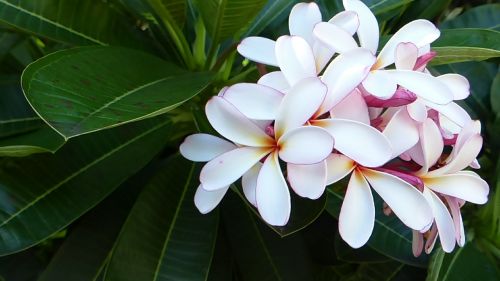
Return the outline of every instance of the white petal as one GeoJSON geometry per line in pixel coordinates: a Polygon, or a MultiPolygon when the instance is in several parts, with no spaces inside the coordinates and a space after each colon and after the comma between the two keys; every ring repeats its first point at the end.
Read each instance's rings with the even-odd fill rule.
{"type": "Polygon", "coordinates": [[[323,102],[327,93],[327,89],[326,85],[322,83],[320,79],[315,77],[316,78],[308,78],[297,83],[283,99],[279,108],[274,127],[276,138],[280,138],[283,134],[292,129],[302,126],[316,113],[323,102]]]}
{"type": "Polygon", "coordinates": [[[432,119],[428,119],[421,124],[420,137],[420,143],[422,147],[425,165],[424,165],[423,169],[427,170],[435,164],[440,158],[444,148],[444,144],[442,136],[439,128],[436,124],[432,119]]]}
{"type": "Polygon", "coordinates": [[[255,62],[273,66],[278,66],[275,54],[275,41],[266,38],[260,37],[247,37],[238,45],[237,49],[240,54],[245,57],[255,62]]]}
{"type": "Polygon", "coordinates": [[[308,126],[294,129],[284,134],[280,139],[278,143],[279,149],[279,155],[282,160],[288,163],[299,164],[305,164],[303,165],[319,163],[327,158],[333,149],[334,139],[326,130],[315,126],[308,126]]]}
{"type": "Polygon", "coordinates": [[[458,198],[477,204],[483,204],[487,202],[488,198],[489,188],[487,182],[479,177],[466,174],[449,174],[451,175],[446,175],[424,179],[425,185],[429,188],[437,192],[458,198]]]}
{"type": "Polygon", "coordinates": [[[455,235],[457,243],[460,247],[463,247],[465,243],[465,234],[463,222],[460,210],[460,206],[457,199],[449,196],[446,196],[445,198],[448,204],[454,222],[455,230],[455,235]]]}
{"type": "Polygon", "coordinates": [[[428,188],[424,188],[423,194],[429,203],[431,207],[439,233],[439,236],[443,250],[448,253],[452,251],[455,246],[455,233],[454,224],[451,216],[443,202],[430,190],[428,188]]]}
{"type": "Polygon", "coordinates": [[[318,199],[324,193],[326,185],[326,178],[327,174],[326,165],[326,161],[322,161],[316,164],[306,165],[299,165],[288,163],[287,166],[287,177],[291,187],[297,195],[307,198],[312,199],[318,199]]]}
{"type": "Polygon", "coordinates": [[[385,128],[383,133],[388,139],[392,146],[393,152],[393,156],[397,156],[411,148],[418,142],[419,138],[419,133],[416,125],[414,120],[410,118],[405,108],[402,108],[393,116],[385,128]]]}
{"type": "Polygon", "coordinates": [[[446,117],[451,121],[460,127],[464,127],[467,123],[471,121],[471,118],[467,112],[459,105],[457,103],[451,102],[445,105],[441,105],[429,102],[425,102],[426,105],[431,108],[434,109],[446,117]]]}
{"type": "Polygon", "coordinates": [[[427,174],[428,177],[432,177],[446,174],[450,174],[455,173],[464,169],[470,165],[476,158],[480,151],[482,147],[483,140],[480,135],[475,135],[470,138],[464,145],[456,155],[450,162],[438,169],[432,171],[427,174]]]}
{"type": "Polygon", "coordinates": [[[441,81],[431,75],[420,72],[405,70],[384,70],[390,77],[395,82],[411,91],[420,97],[429,101],[439,104],[447,104],[453,100],[453,94],[449,88],[441,81]]]}
{"type": "Polygon", "coordinates": [[[338,53],[342,53],[358,48],[357,43],[349,32],[342,28],[334,24],[329,23],[325,22],[321,22],[315,26],[313,31],[315,38],[327,46],[333,51],[338,53]]]}
{"type": "Polygon", "coordinates": [[[428,114],[427,113],[427,108],[425,104],[418,99],[412,103],[407,105],[407,109],[408,113],[412,119],[418,122],[424,122],[427,118],[428,114]]]}
{"type": "Polygon", "coordinates": [[[368,240],[373,230],[375,215],[375,209],[372,194],[369,186],[366,180],[359,171],[355,170],[350,179],[341,209],[339,217],[339,232],[344,241],[346,241],[352,248],[358,248],[364,245],[368,240]]]}
{"type": "Polygon", "coordinates": [[[282,173],[278,161],[277,153],[272,153],[266,160],[263,165],[258,176],[256,191],[256,200],[258,209],[261,216],[269,225],[280,226],[286,225],[289,219],[291,208],[291,202],[289,190],[282,173]]]}
{"type": "Polygon", "coordinates": [[[231,184],[237,180],[261,159],[272,150],[271,149],[265,148],[241,147],[243,148],[238,148],[223,154],[208,162],[202,169],[200,175],[200,181],[206,191],[211,191],[223,188],[231,184]]]}
{"type": "Polygon", "coordinates": [[[468,142],[470,138],[481,133],[481,122],[478,120],[472,121],[472,120],[465,123],[457,138],[455,146],[452,152],[453,157],[454,156],[462,150],[464,145],[468,142]]]}
{"type": "Polygon", "coordinates": [[[336,25],[342,28],[348,32],[349,34],[354,35],[356,32],[358,28],[360,23],[359,20],[357,13],[356,13],[352,11],[341,11],[331,18],[328,22],[336,25]]]}
{"type": "Polygon", "coordinates": [[[218,137],[207,134],[195,134],[188,136],[180,146],[180,152],[182,156],[189,160],[199,162],[204,162],[209,161],[218,156],[224,153],[237,148],[234,144],[218,137]]]}
{"type": "Polygon", "coordinates": [[[327,167],[327,185],[332,184],[342,179],[346,176],[356,167],[355,162],[351,159],[341,154],[333,153],[326,159],[327,167]]]}
{"type": "Polygon", "coordinates": [[[352,11],[357,13],[360,23],[357,32],[360,43],[363,48],[369,49],[373,55],[377,52],[379,40],[379,29],[377,20],[374,15],[366,5],[362,1],[356,0],[344,0],[343,4],[346,11],[352,11]]]}
{"type": "Polygon", "coordinates": [[[335,51],[331,49],[324,44],[318,41],[315,41],[313,45],[313,53],[315,58],[316,64],[316,69],[317,73],[321,73],[324,68],[328,64],[335,53],[335,51]]]}
{"type": "Polygon", "coordinates": [[[369,114],[368,107],[362,95],[357,88],[351,93],[334,107],[330,112],[332,117],[335,118],[345,119],[357,121],[369,125],[370,123],[370,118],[369,114]]]}
{"type": "Polygon", "coordinates": [[[386,100],[392,97],[396,91],[398,85],[391,78],[391,77],[386,75],[384,71],[371,71],[368,75],[362,84],[365,90],[372,95],[378,98],[386,100]]]}
{"type": "Polygon", "coordinates": [[[277,90],[283,93],[287,93],[289,91],[290,87],[286,79],[281,71],[273,71],[275,72],[271,72],[264,75],[259,79],[257,83],[261,85],[267,86],[277,90]]]}
{"type": "Polygon", "coordinates": [[[312,51],[312,47],[302,38],[297,36],[282,36],[277,40],[276,45],[275,52],[278,64],[288,82],[292,87],[299,81],[305,78],[312,77],[316,77],[316,70],[315,59],[312,51]]]}
{"type": "Polygon", "coordinates": [[[405,42],[413,43],[417,48],[420,48],[435,41],[440,35],[440,31],[436,28],[434,24],[427,20],[420,19],[411,22],[407,24],[397,31],[386,44],[379,54],[378,59],[377,65],[379,68],[383,68],[393,63],[394,61],[396,49],[399,44],[405,42]]]}
{"type": "Polygon", "coordinates": [[[262,85],[251,83],[239,83],[228,88],[225,92],[222,97],[233,105],[242,113],[247,117],[251,119],[262,120],[271,120],[275,119],[280,105],[283,98],[283,94],[275,89],[262,85]]]}
{"type": "Polygon", "coordinates": [[[418,47],[414,44],[410,42],[403,42],[398,44],[396,48],[395,59],[395,65],[397,69],[406,70],[412,70],[415,66],[418,56],[418,47]]]}
{"type": "Polygon", "coordinates": [[[388,140],[381,132],[370,126],[359,122],[342,119],[328,119],[316,121],[312,124],[326,129],[333,137],[335,141],[335,145],[334,148],[363,166],[372,167],[377,167],[383,165],[392,158],[392,149],[388,140]]]}
{"type": "Polygon", "coordinates": [[[214,97],[208,101],[205,109],[208,120],[215,130],[223,136],[232,141],[239,144],[251,146],[268,146],[273,144],[274,140],[266,134],[255,124],[246,117],[231,104],[221,97],[214,97]]]}
{"type": "Polygon", "coordinates": [[[243,175],[242,180],[242,187],[244,194],[247,199],[252,205],[257,206],[256,203],[256,191],[257,181],[258,175],[262,166],[262,163],[258,162],[249,170],[243,175]]]}
{"type": "Polygon", "coordinates": [[[395,176],[385,173],[373,170],[363,169],[362,172],[372,187],[390,207],[394,213],[398,216],[404,224],[415,230],[421,230],[427,227],[432,222],[433,218],[431,209],[420,191],[405,181],[395,176]]]}
{"type": "Polygon", "coordinates": [[[317,23],[321,22],[322,18],[319,8],[314,2],[309,3],[299,3],[294,6],[291,11],[289,17],[289,25],[290,35],[294,35],[299,36],[303,38],[312,46],[314,40],[312,35],[312,31],[314,27],[317,23]]]}
{"type": "Polygon", "coordinates": [[[467,79],[463,76],[458,74],[452,73],[450,74],[445,74],[437,77],[440,81],[446,84],[450,89],[454,95],[454,100],[462,100],[466,98],[470,95],[470,85],[467,79]]]}
{"type": "Polygon", "coordinates": [[[322,108],[321,113],[325,113],[332,109],[335,105],[343,99],[357,87],[365,78],[368,74],[371,67],[375,61],[375,57],[368,51],[359,47],[358,49],[338,55],[329,65],[326,69],[322,77],[323,82],[328,86],[328,93],[322,108]]]}
{"type": "Polygon", "coordinates": [[[202,188],[201,184],[197,189],[194,197],[194,201],[195,205],[200,212],[200,213],[205,214],[209,213],[211,211],[219,204],[229,188],[229,186],[224,187],[220,189],[212,191],[208,191],[202,188]]]}

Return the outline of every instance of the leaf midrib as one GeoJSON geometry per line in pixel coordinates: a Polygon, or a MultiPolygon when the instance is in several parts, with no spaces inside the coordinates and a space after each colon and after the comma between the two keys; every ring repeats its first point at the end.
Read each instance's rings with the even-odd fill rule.
{"type": "Polygon", "coordinates": [[[5,220],[0,224],[0,228],[4,227],[8,223],[19,215],[33,206],[48,195],[56,190],[65,184],[88,170],[93,166],[104,160],[118,151],[136,141],[140,139],[163,126],[170,121],[167,120],[138,135],[135,137],[111,150],[83,167],[64,179],[54,186],[46,191],[44,193],[37,197],[24,207],[20,209],[5,220]]]}
{"type": "Polygon", "coordinates": [[[15,9],[22,13],[24,13],[32,17],[34,17],[40,20],[56,27],[67,31],[78,36],[97,44],[103,45],[107,45],[107,44],[97,39],[91,37],[82,33],[67,27],[61,24],[44,17],[40,15],[34,13],[19,6],[17,6],[5,0],[0,0],[0,3],[6,4],[5,5],[15,9]]]}

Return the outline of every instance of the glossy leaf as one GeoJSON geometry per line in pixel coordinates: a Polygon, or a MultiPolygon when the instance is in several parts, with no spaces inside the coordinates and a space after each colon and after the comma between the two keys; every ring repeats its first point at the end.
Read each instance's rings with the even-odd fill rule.
{"type": "Polygon", "coordinates": [[[239,274],[240,280],[246,281],[263,280],[280,280],[284,281],[307,280],[311,280],[312,275],[310,259],[303,241],[299,235],[292,235],[288,237],[281,238],[253,216],[252,212],[245,205],[240,202],[232,192],[228,192],[222,206],[222,211],[226,232],[231,245],[232,251],[239,274]]]}
{"type": "Polygon", "coordinates": [[[466,11],[462,14],[450,20],[446,21],[439,25],[441,29],[464,28],[475,28],[490,29],[500,31],[500,22],[498,16],[500,13],[500,4],[496,3],[497,4],[488,4],[475,7],[466,11]]]}
{"type": "Polygon", "coordinates": [[[193,0],[197,7],[204,21],[207,31],[216,43],[228,38],[236,38],[248,24],[260,11],[262,7],[266,4],[267,0],[193,0]]]}
{"type": "Polygon", "coordinates": [[[377,263],[361,264],[358,268],[353,278],[348,280],[371,281],[403,281],[420,280],[424,280],[426,271],[422,269],[417,268],[393,261],[387,261],[389,262],[377,263]]]}
{"type": "Polygon", "coordinates": [[[288,17],[293,5],[300,2],[299,0],[269,0],[265,6],[261,10],[245,34],[245,37],[259,34],[266,28],[267,28],[277,20],[282,20],[284,23],[286,20],[284,16],[288,17]]]}
{"type": "Polygon", "coordinates": [[[459,248],[450,254],[446,254],[440,249],[436,250],[431,261],[429,269],[429,274],[426,280],[429,281],[466,281],[471,280],[492,281],[499,280],[500,276],[500,271],[497,265],[477,247],[476,243],[472,242],[467,242],[463,248],[459,248]]]}
{"type": "Polygon", "coordinates": [[[147,186],[143,190],[133,208],[121,233],[106,273],[105,279],[110,281],[119,280],[123,281],[130,280],[152,281],[169,280],[206,280],[213,253],[217,232],[218,213],[203,215],[195,208],[193,201],[196,188],[199,184],[198,178],[199,166],[177,155],[169,159],[147,186]]]}
{"type": "Polygon", "coordinates": [[[498,72],[495,77],[491,85],[491,92],[490,96],[491,104],[493,111],[498,115],[496,116],[500,116],[500,72],[498,72]]]}
{"type": "Polygon", "coordinates": [[[165,138],[170,128],[168,119],[159,117],[71,140],[54,155],[36,155],[26,158],[14,159],[5,158],[0,161],[0,189],[2,193],[0,200],[0,255],[4,255],[25,249],[43,240],[62,229],[98,203],[123,182],[147,163],[165,145],[165,138]]]}
{"type": "Polygon", "coordinates": [[[15,157],[24,157],[32,154],[41,153],[53,153],[62,147],[65,142],[63,137],[47,125],[45,123],[42,128],[25,133],[6,138],[0,139],[0,156],[15,157]]]}
{"type": "Polygon", "coordinates": [[[450,4],[452,0],[417,0],[412,2],[406,10],[404,14],[399,17],[405,23],[409,22],[416,19],[427,19],[432,21],[436,18],[439,18],[444,11],[450,4]]]}
{"type": "Polygon", "coordinates": [[[58,52],[45,57],[30,65],[23,73],[22,82],[26,97],[41,117],[63,136],[67,138],[107,128],[150,117],[167,112],[199,93],[209,82],[211,75],[204,73],[190,73],[158,58],[144,53],[127,49],[111,47],[85,47],[58,52]]]}
{"type": "MultiPolygon", "coordinates": [[[[418,258],[415,258],[412,253],[412,231],[406,226],[394,215],[388,216],[384,215],[382,209],[381,199],[376,197],[375,203],[376,211],[375,224],[373,232],[369,240],[366,245],[394,260],[413,266],[425,267],[427,263],[427,258],[424,254],[418,258]]],[[[343,198],[344,195],[330,188],[328,189],[328,198],[326,206],[326,209],[333,217],[338,218],[343,198]]]]}
{"type": "Polygon", "coordinates": [[[137,31],[134,25],[135,23],[133,19],[127,19],[124,13],[120,12],[117,8],[104,1],[82,0],[70,1],[56,0],[19,1],[13,0],[0,0],[0,20],[29,32],[58,41],[76,45],[114,45],[139,46],[143,43],[134,35],[137,31]],[[95,20],[89,20],[90,17],[95,20]]]}
{"type": "Polygon", "coordinates": [[[344,261],[354,263],[380,263],[390,261],[389,258],[377,252],[369,247],[362,247],[358,249],[353,249],[345,242],[341,239],[340,235],[335,235],[335,252],[338,259],[344,261]]]}
{"type": "Polygon", "coordinates": [[[486,29],[451,29],[449,30],[443,30],[439,39],[432,44],[432,49],[437,52],[437,56],[431,61],[431,65],[436,65],[460,62],[469,61],[479,61],[493,58],[500,57],[500,32],[486,29]]]}

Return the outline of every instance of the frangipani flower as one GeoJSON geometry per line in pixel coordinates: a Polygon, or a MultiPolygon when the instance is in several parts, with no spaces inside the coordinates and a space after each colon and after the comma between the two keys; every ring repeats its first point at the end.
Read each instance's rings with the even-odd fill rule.
{"type": "Polygon", "coordinates": [[[373,230],[375,217],[375,208],[370,186],[374,189],[391,208],[394,213],[400,218],[403,223],[413,229],[419,230],[423,230],[428,228],[432,221],[432,212],[424,197],[420,191],[405,181],[391,174],[361,166],[352,160],[345,156],[340,154],[332,154],[327,158],[328,176],[327,184],[332,184],[340,180],[352,172],[341,209],[339,220],[339,231],[342,238],[353,248],[358,248],[364,245],[368,240],[373,230]]]}
{"type": "MultiPolygon", "coordinates": [[[[271,225],[283,225],[287,223],[290,212],[290,196],[287,185],[280,168],[278,159],[297,166],[296,173],[303,173],[304,169],[314,174],[323,173],[326,178],[326,172],[324,167],[319,166],[315,169],[307,166],[321,162],[330,154],[333,148],[333,139],[330,134],[321,128],[313,126],[301,127],[318,108],[323,101],[326,91],[310,95],[306,98],[292,94],[287,95],[282,103],[287,106],[281,106],[272,131],[268,134],[239,111],[231,103],[220,97],[214,97],[207,103],[206,110],[207,117],[214,128],[224,137],[238,145],[238,147],[222,154],[213,159],[204,166],[200,175],[201,187],[205,190],[210,192],[220,190],[224,194],[228,186],[245,174],[260,161],[265,158],[264,162],[258,174],[255,186],[255,203],[263,219],[271,225]],[[295,101],[299,98],[300,102],[295,101]]],[[[311,197],[319,197],[324,190],[323,183],[320,195],[311,195],[311,197]]],[[[308,189],[301,194],[302,190],[298,191],[299,195],[307,194],[308,189]]],[[[294,189],[304,187],[291,184],[294,189]]],[[[252,192],[247,190],[246,194],[252,192]]]]}
{"type": "MultiPolygon", "coordinates": [[[[396,48],[401,43],[410,42],[419,48],[419,55],[429,52],[429,44],[438,38],[440,34],[439,30],[430,22],[425,20],[415,20],[402,27],[399,31],[395,33],[382,49],[371,67],[371,71],[362,83],[362,87],[371,94],[381,99],[390,99],[396,91],[397,85],[401,85],[418,96],[438,104],[447,104],[452,100],[453,94],[443,83],[431,75],[417,71],[405,70],[385,70],[384,68],[394,63],[396,48]]],[[[360,42],[360,46],[376,54],[378,48],[379,38],[378,22],[373,14],[365,4],[358,0],[343,0],[345,10],[356,12],[359,19],[359,27],[357,33],[360,42]]],[[[318,23],[315,27],[313,32],[317,39],[336,52],[343,53],[358,48],[358,45],[347,30],[330,23],[318,23]]]]}

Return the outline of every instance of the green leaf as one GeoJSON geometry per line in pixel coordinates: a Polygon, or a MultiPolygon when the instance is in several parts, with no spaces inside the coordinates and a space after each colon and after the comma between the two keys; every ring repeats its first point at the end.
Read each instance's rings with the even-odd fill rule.
{"type": "Polygon", "coordinates": [[[261,280],[280,280],[278,281],[312,280],[312,265],[304,242],[299,235],[293,235],[283,238],[279,237],[276,233],[272,231],[259,220],[255,218],[249,208],[239,200],[236,197],[234,193],[228,192],[222,203],[223,224],[225,227],[228,239],[231,244],[232,253],[235,259],[237,268],[239,272],[238,280],[248,281],[261,280]]]}
{"type": "Polygon", "coordinates": [[[457,29],[443,30],[439,39],[432,44],[432,49],[437,52],[437,56],[431,61],[431,65],[436,65],[470,61],[479,61],[493,58],[500,57],[500,32],[486,29],[469,29],[457,29]]]}
{"type": "Polygon", "coordinates": [[[426,280],[429,281],[467,281],[472,280],[491,281],[500,280],[500,272],[497,265],[479,250],[475,242],[469,242],[462,248],[455,249],[454,253],[446,254],[440,248],[436,250],[431,261],[429,269],[429,274],[426,280]]]}
{"type": "Polygon", "coordinates": [[[147,186],[143,190],[132,210],[121,233],[107,270],[105,279],[111,281],[118,280],[122,281],[129,280],[153,281],[162,280],[206,280],[216,240],[218,216],[216,212],[203,216],[194,206],[193,199],[196,189],[199,184],[198,177],[200,166],[190,162],[177,155],[169,159],[147,186]]]}
{"type": "Polygon", "coordinates": [[[286,16],[287,17],[293,5],[299,2],[299,0],[269,0],[266,5],[262,8],[260,12],[251,25],[249,29],[245,32],[245,37],[259,34],[266,28],[270,25],[274,23],[277,19],[281,19],[286,16]]]}
{"type": "Polygon", "coordinates": [[[6,255],[32,246],[59,231],[90,209],[103,199],[119,185],[145,165],[165,145],[165,137],[170,131],[170,121],[162,116],[75,139],[70,141],[54,155],[43,154],[20,159],[4,158],[0,162],[0,255],[6,255]]]}
{"type": "Polygon", "coordinates": [[[397,10],[407,5],[407,4],[412,2],[414,0],[363,0],[363,1],[370,9],[375,15],[375,16],[379,16],[383,14],[397,10]]]}
{"type": "Polygon", "coordinates": [[[379,263],[361,264],[358,268],[354,277],[348,280],[354,281],[356,280],[363,281],[405,281],[422,280],[426,277],[425,270],[413,267],[400,263],[393,261],[389,261],[387,262],[379,263]]]}
{"type": "Polygon", "coordinates": [[[232,256],[229,242],[224,228],[219,226],[217,239],[208,277],[207,280],[210,281],[233,281],[234,265],[234,261],[232,256]]]}
{"type": "Polygon", "coordinates": [[[43,260],[40,249],[32,249],[0,258],[0,281],[29,281],[36,280],[37,277],[44,268],[47,262],[43,260]]]}
{"type": "Polygon", "coordinates": [[[486,4],[468,10],[459,16],[450,20],[446,21],[438,26],[442,29],[465,28],[475,28],[490,29],[500,31],[500,21],[498,17],[500,13],[500,4],[486,4]]]}
{"type": "Polygon", "coordinates": [[[193,73],[185,71],[156,57],[140,52],[127,49],[112,47],[84,47],[58,52],[45,57],[31,64],[23,73],[22,82],[26,97],[32,106],[43,119],[67,139],[79,135],[108,128],[143,119],[164,113],[176,107],[197,94],[206,87],[212,75],[205,73],[193,73]]]}
{"type": "Polygon", "coordinates": [[[427,19],[433,21],[436,17],[438,18],[446,9],[450,4],[452,0],[416,0],[418,1],[413,1],[411,5],[406,9],[404,14],[400,18],[406,23],[416,19],[427,19]]]}
{"type": "Polygon", "coordinates": [[[23,157],[37,153],[53,153],[63,146],[65,142],[63,137],[47,125],[45,123],[42,128],[32,131],[6,138],[0,139],[0,156],[13,157],[23,157]]]}
{"type": "Polygon", "coordinates": [[[490,96],[491,104],[493,110],[499,117],[500,115],[500,72],[498,72],[495,77],[492,83],[491,88],[491,92],[490,96]]]}
{"type": "MultiPolygon", "coordinates": [[[[427,264],[427,258],[424,254],[418,258],[415,258],[412,253],[412,230],[403,224],[395,215],[387,216],[383,214],[381,200],[379,197],[374,194],[375,198],[376,213],[375,216],[375,223],[372,235],[367,243],[368,246],[390,258],[409,265],[421,267],[425,267],[427,264]]],[[[331,188],[327,188],[328,198],[326,206],[326,210],[333,216],[338,219],[340,213],[340,209],[343,201],[343,195],[335,191],[331,188]]]]}
{"type": "Polygon", "coordinates": [[[43,273],[37,280],[42,281],[64,280],[69,281],[98,280],[98,276],[103,273],[110,256],[117,237],[122,226],[139,192],[145,181],[143,177],[149,175],[150,165],[131,178],[94,209],[83,217],[74,228],[71,228],[68,236],[52,258],[49,264],[43,273]]]}
{"type": "Polygon", "coordinates": [[[345,242],[341,239],[340,235],[336,234],[335,237],[335,252],[338,259],[344,261],[354,263],[377,263],[386,262],[390,260],[389,258],[375,251],[369,247],[362,247],[358,249],[353,249],[345,242]]]}
{"type": "Polygon", "coordinates": [[[265,0],[193,0],[197,7],[204,21],[207,31],[216,43],[228,38],[237,38],[242,31],[263,8],[267,1],[265,0]]]}
{"type": "Polygon", "coordinates": [[[141,43],[134,34],[136,32],[133,19],[127,20],[125,14],[121,13],[116,7],[104,1],[84,0],[66,1],[68,0],[40,0],[34,1],[0,0],[0,20],[23,30],[30,32],[58,41],[76,45],[91,45],[95,44],[104,45],[114,45],[137,46],[141,43]]]}

